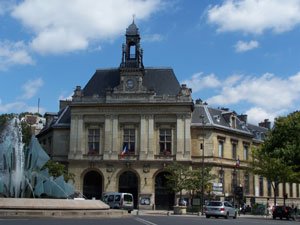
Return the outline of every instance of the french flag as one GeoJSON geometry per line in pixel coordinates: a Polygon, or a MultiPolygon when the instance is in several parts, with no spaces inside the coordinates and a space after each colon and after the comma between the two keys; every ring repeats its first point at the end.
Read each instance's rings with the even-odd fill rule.
{"type": "Polygon", "coordinates": [[[122,156],[126,154],[128,150],[127,145],[128,144],[125,144],[122,152],[121,153],[122,156]]]}

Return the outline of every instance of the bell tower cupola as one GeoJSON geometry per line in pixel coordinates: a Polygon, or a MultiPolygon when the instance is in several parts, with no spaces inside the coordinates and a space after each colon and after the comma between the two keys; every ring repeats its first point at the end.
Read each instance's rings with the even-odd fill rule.
{"type": "Polygon", "coordinates": [[[136,25],[133,20],[132,24],[130,24],[126,30],[126,35],[125,33],[126,39],[126,44],[123,44],[122,49],[122,61],[120,67],[123,68],[128,68],[143,69],[143,51],[140,46],[140,35],[138,27],[136,25]]]}

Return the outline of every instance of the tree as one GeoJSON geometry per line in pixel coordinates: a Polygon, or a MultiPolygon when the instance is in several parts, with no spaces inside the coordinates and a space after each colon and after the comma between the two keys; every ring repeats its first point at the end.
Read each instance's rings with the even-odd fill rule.
{"type": "Polygon", "coordinates": [[[203,173],[203,178],[202,175],[202,170],[200,169],[194,169],[190,171],[190,175],[186,181],[187,183],[187,190],[191,191],[192,195],[192,199],[194,197],[194,193],[196,192],[200,192],[201,191],[202,183],[203,181],[204,191],[208,193],[209,193],[211,188],[211,181],[215,179],[217,175],[211,174],[211,167],[205,167],[203,173]]]}
{"type": "Polygon", "coordinates": [[[55,162],[51,160],[50,160],[45,164],[43,169],[47,168],[49,172],[49,176],[50,175],[56,178],[62,175],[63,175],[66,182],[70,180],[74,182],[75,174],[71,173],[68,172],[65,165],[62,164],[58,162],[55,162]]]}
{"type": "MultiPolygon", "coordinates": [[[[267,138],[262,146],[262,151],[268,153],[271,157],[278,158],[282,159],[286,164],[293,167],[294,172],[300,172],[300,112],[297,111],[292,113],[285,117],[279,117],[275,119],[274,127],[269,134],[267,138]]],[[[299,181],[300,179],[299,175],[298,177],[299,181]]]]}
{"type": "MultiPolygon", "coordinates": [[[[185,181],[190,177],[190,172],[188,167],[182,164],[175,162],[173,162],[166,167],[166,171],[170,173],[166,176],[167,180],[167,186],[171,189],[176,193],[180,192],[180,199],[182,199],[182,190],[186,189],[188,186],[188,182],[185,181]]],[[[175,201],[176,203],[176,198],[175,201]]]]}
{"type": "Polygon", "coordinates": [[[286,116],[279,117],[275,119],[274,127],[268,134],[266,139],[262,145],[257,149],[252,151],[253,153],[253,161],[251,164],[251,169],[254,174],[258,174],[266,178],[271,182],[274,192],[274,202],[276,205],[276,195],[279,183],[292,182],[298,183],[300,180],[300,112],[296,111],[286,116]]]}
{"type": "Polygon", "coordinates": [[[252,150],[252,154],[253,160],[250,164],[250,170],[255,174],[261,175],[270,181],[274,192],[274,204],[276,204],[276,194],[278,191],[278,187],[280,183],[285,183],[283,182],[294,180],[295,178],[294,166],[288,165],[286,161],[282,158],[275,157],[271,154],[273,153],[268,152],[262,147],[263,148],[254,149],[252,150]]]}
{"type": "Polygon", "coordinates": [[[184,190],[188,191],[192,193],[192,199],[193,197],[195,192],[200,191],[202,186],[202,181],[205,190],[208,191],[210,187],[210,181],[214,179],[215,179],[215,175],[210,174],[211,170],[211,167],[205,167],[203,173],[203,178],[202,175],[202,171],[199,169],[192,169],[189,167],[184,165],[177,162],[172,162],[174,163],[170,164],[166,167],[166,171],[170,173],[166,177],[168,181],[167,183],[168,187],[172,189],[175,193],[180,193],[180,200],[182,197],[182,191],[184,190]]]}
{"type": "Polygon", "coordinates": [[[32,130],[30,125],[24,121],[21,122],[22,134],[22,142],[26,145],[24,146],[29,146],[30,141],[32,136],[32,130]]]}

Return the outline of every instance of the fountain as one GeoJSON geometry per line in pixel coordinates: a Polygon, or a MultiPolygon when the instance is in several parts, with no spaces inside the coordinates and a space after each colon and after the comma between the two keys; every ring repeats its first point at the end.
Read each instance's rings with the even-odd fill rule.
{"type": "Polygon", "coordinates": [[[42,148],[36,138],[32,136],[29,148],[24,148],[24,145],[22,141],[22,133],[20,121],[17,117],[10,120],[0,136],[0,195],[7,197],[21,198],[28,197],[37,197],[46,196],[52,198],[67,198],[74,193],[74,188],[72,184],[65,182],[63,177],[54,178],[50,176],[47,169],[42,169],[45,164],[50,158],[42,148]]]}
{"type": "Polygon", "coordinates": [[[74,188],[72,184],[65,182],[63,176],[55,178],[49,175],[48,170],[42,168],[49,159],[49,157],[43,149],[36,138],[32,137],[29,147],[24,147],[22,140],[21,124],[19,119],[16,117],[7,122],[7,123],[0,133],[0,196],[4,197],[0,199],[0,217],[5,216],[41,216],[54,217],[58,216],[71,217],[82,217],[123,216],[125,212],[113,212],[109,210],[109,206],[98,200],[87,200],[81,201],[68,198],[74,193],[74,188]]]}

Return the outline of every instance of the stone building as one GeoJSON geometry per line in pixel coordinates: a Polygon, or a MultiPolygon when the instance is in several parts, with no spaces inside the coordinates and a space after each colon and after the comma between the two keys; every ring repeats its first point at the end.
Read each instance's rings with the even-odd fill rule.
{"type": "MultiPolygon", "coordinates": [[[[175,194],[170,192],[166,186],[165,167],[171,162],[176,161],[200,169],[204,166],[212,166],[212,171],[219,177],[213,182],[221,187],[216,193],[213,189],[211,193],[214,198],[224,198],[233,199],[237,187],[243,187],[242,191],[248,203],[255,200],[265,202],[269,195],[269,184],[265,179],[249,174],[246,170],[251,148],[261,144],[268,129],[262,126],[268,125],[268,121],[258,126],[247,124],[247,115],[237,115],[233,110],[212,108],[198,100],[195,105],[191,96],[191,90],[184,84],[180,85],[172,69],[168,68],[143,67],[143,51],[140,44],[140,35],[139,30],[134,22],[126,30],[126,41],[122,48],[122,58],[119,68],[98,69],[84,87],[77,86],[71,101],[61,101],[59,113],[46,113],[46,126],[37,136],[41,143],[52,159],[66,164],[70,172],[75,174],[75,188],[89,198],[101,198],[102,193],[111,191],[130,192],[135,196],[135,207],[150,209],[170,208],[174,203],[175,194]]],[[[299,197],[299,185],[292,184],[293,195],[295,202],[299,197]]]]}

